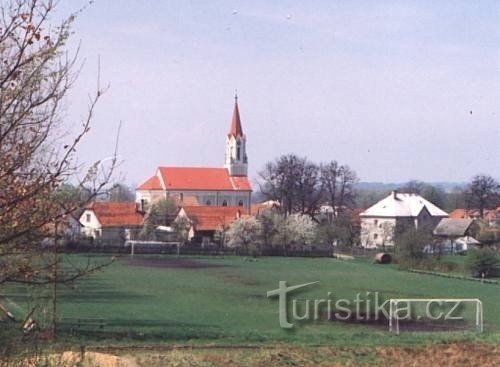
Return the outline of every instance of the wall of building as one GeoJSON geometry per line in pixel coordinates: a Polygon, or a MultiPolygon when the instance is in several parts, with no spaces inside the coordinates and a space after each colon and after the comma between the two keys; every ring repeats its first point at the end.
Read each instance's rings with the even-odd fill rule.
{"type": "Polygon", "coordinates": [[[375,248],[383,245],[390,246],[394,245],[393,239],[396,222],[396,218],[370,217],[361,217],[361,231],[360,238],[362,246],[368,248],[375,248]]]}
{"type": "Polygon", "coordinates": [[[250,212],[251,196],[251,192],[233,191],[181,191],[171,190],[167,191],[153,190],[136,190],[136,202],[140,203],[142,199],[146,200],[148,205],[166,197],[167,193],[170,197],[174,197],[180,200],[181,197],[194,196],[200,205],[207,205],[222,206],[225,200],[227,202],[227,206],[239,206],[240,199],[241,200],[246,211],[250,212]]]}
{"type": "Polygon", "coordinates": [[[400,217],[396,218],[378,217],[361,217],[361,231],[360,238],[362,247],[373,248],[384,246],[394,246],[394,230],[397,224],[401,228],[413,228],[427,229],[431,232],[437,225],[442,218],[442,217],[431,216],[428,211],[422,210],[418,217],[400,217]]]}
{"type": "Polygon", "coordinates": [[[82,225],[81,232],[84,236],[93,237],[95,238],[100,235],[101,225],[94,212],[91,210],[86,209],[82,214],[79,221],[82,225]]]}

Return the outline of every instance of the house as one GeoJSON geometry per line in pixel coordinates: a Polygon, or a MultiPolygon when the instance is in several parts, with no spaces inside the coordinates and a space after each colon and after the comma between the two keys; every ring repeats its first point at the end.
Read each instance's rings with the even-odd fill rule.
{"type": "Polygon", "coordinates": [[[245,209],[238,206],[214,207],[216,206],[185,206],[180,209],[176,220],[183,218],[187,218],[190,224],[188,239],[194,242],[200,243],[203,245],[209,244],[217,231],[227,230],[232,223],[239,218],[245,215],[245,209]]]}
{"type": "MultiPolygon", "coordinates": [[[[443,218],[438,224],[433,231],[434,236],[442,238],[443,242],[440,247],[447,252],[460,253],[466,251],[469,247],[474,246],[479,244],[479,242],[471,236],[471,231],[474,224],[474,220],[465,218],[443,218]]],[[[429,249],[426,252],[434,252],[429,249]]]]}
{"type": "Polygon", "coordinates": [[[64,241],[70,241],[75,240],[79,238],[81,232],[82,226],[78,219],[76,219],[72,213],[62,214],[59,218],[52,222],[46,223],[41,229],[41,231],[45,237],[43,241],[44,244],[53,244],[55,239],[57,238],[64,241]]]}
{"type": "Polygon", "coordinates": [[[400,193],[394,190],[390,195],[380,201],[371,207],[359,214],[361,222],[361,246],[368,248],[375,248],[379,246],[394,245],[393,239],[396,226],[403,228],[413,227],[416,228],[428,228],[432,231],[442,218],[448,217],[447,213],[419,195],[411,193],[400,193]]]}
{"type": "Polygon", "coordinates": [[[108,240],[128,240],[136,238],[142,227],[145,214],[141,212],[135,202],[112,202],[96,201],[89,204],[85,209],[79,219],[82,226],[82,234],[95,239],[108,240]]]}
{"type": "Polygon", "coordinates": [[[171,197],[183,203],[185,196],[195,197],[198,203],[203,206],[225,207],[234,206],[242,208],[246,213],[250,213],[252,187],[248,179],[248,159],[246,151],[246,136],[243,131],[240,116],[237,96],[235,96],[234,109],[229,131],[226,136],[225,143],[225,162],[223,167],[187,167],[161,166],[157,168],[155,174],[142,183],[136,190],[136,202],[146,209],[150,204],[167,197],[171,197]]]}

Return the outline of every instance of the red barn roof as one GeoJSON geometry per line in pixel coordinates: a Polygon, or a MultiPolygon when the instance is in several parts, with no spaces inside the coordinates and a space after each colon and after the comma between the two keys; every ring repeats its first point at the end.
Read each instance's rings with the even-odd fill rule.
{"type": "Polygon", "coordinates": [[[103,228],[104,227],[140,226],[143,224],[144,217],[137,209],[136,203],[132,202],[101,202],[97,201],[90,204],[85,208],[93,211],[103,228]]]}
{"type": "Polygon", "coordinates": [[[222,227],[226,228],[234,221],[242,216],[245,212],[244,208],[235,206],[220,207],[218,206],[185,206],[183,208],[187,216],[194,224],[195,230],[200,231],[214,231],[222,228],[222,227]]]}

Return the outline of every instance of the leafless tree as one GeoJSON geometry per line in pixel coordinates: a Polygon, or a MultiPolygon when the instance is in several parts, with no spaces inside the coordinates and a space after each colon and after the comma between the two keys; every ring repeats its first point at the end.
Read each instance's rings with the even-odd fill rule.
{"type": "Polygon", "coordinates": [[[424,189],[425,185],[426,184],[422,182],[417,180],[411,180],[407,182],[404,185],[399,188],[398,187],[398,191],[405,193],[416,194],[421,194],[424,189]]]}
{"type": "Polygon", "coordinates": [[[485,209],[492,208],[496,208],[500,203],[500,184],[492,176],[480,174],[475,176],[474,177],[467,187],[466,192],[466,200],[468,208],[478,209],[480,213],[480,217],[483,218],[485,209]]]}
{"type": "Polygon", "coordinates": [[[267,200],[277,200],[280,204],[280,208],[285,216],[294,213],[306,214],[312,216],[317,212],[322,199],[322,187],[319,178],[319,167],[315,164],[306,158],[300,157],[292,154],[282,156],[273,162],[268,162],[263,170],[259,174],[261,179],[260,188],[261,192],[267,200]]]}
{"type": "Polygon", "coordinates": [[[355,190],[355,185],[358,181],[356,173],[348,165],[339,165],[336,161],[332,161],[326,164],[322,164],[320,169],[321,173],[320,179],[322,184],[325,200],[333,209],[332,217],[334,218],[342,211],[354,207],[356,195],[355,190]]]}
{"type": "Polygon", "coordinates": [[[112,159],[107,162],[94,162],[87,170],[76,164],[76,149],[89,130],[96,106],[106,88],[101,88],[98,81],[96,91],[89,96],[88,111],[82,122],[78,132],[72,135],[62,133],[64,127],[60,111],[62,103],[78,75],[77,55],[70,57],[65,49],[76,13],[71,15],[56,26],[51,23],[51,16],[54,12],[54,3],[50,0],[7,0],[0,5],[0,229],[0,285],[6,282],[37,284],[54,284],[72,281],[106,264],[90,264],[63,273],[58,266],[59,258],[57,251],[60,238],[60,229],[72,214],[106,189],[116,165],[116,145],[112,159]],[[58,189],[69,183],[75,183],[78,191],[84,191],[87,195],[76,195],[77,200],[65,200],[58,189]]]}

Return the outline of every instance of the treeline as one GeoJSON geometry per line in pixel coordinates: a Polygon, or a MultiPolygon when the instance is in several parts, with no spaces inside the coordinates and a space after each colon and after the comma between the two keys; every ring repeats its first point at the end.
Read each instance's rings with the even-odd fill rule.
{"type": "MultiPolygon", "coordinates": [[[[267,163],[259,173],[259,187],[260,191],[256,196],[261,200],[274,200],[280,202],[280,209],[284,215],[299,213],[313,216],[318,213],[322,205],[328,205],[334,208],[333,217],[343,211],[355,208],[366,209],[388,195],[391,190],[386,188],[376,189],[359,188],[359,180],[355,171],[346,164],[341,164],[334,160],[322,163],[315,163],[305,157],[301,157],[294,154],[287,154],[267,163]]],[[[497,208],[500,204],[500,185],[491,175],[479,174],[472,178],[468,184],[445,190],[443,187],[417,180],[412,180],[393,188],[401,192],[418,194],[446,211],[451,211],[458,208],[469,209],[478,209],[482,218],[485,210],[497,208]]]]}
{"type": "Polygon", "coordinates": [[[294,154],[288,154],[266,164],[263,170],[259,172],[259,188],[263,199],[276,201],[280,203],[279,210],[286,216],[294,213],[298,213],[313,216],[318,213],[321,206],[327,204],[334,208],[333,213],[334,218],[341,211],[356,207],[356,193],[355,186],[358,181],[357,173],[345,164],[340,164],[335,160],[324,163],[315,163],[304,157],[300,157],[294,154]]]}

